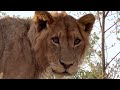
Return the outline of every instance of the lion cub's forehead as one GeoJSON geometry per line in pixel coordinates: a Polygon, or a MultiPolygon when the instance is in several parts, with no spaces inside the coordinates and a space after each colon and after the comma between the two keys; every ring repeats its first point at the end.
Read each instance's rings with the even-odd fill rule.
{"type": "Polygon", "coordinates": [[[73,31],[77,29],[78,31],[77,20],[71,16],[67,15],[65,16],[57,16],[52,18],[54,18],[54,22],[53,27],[55,28],[54,31],[55,29],[60,30],[66,30],[70,31],[73,30],[73,31]]]}

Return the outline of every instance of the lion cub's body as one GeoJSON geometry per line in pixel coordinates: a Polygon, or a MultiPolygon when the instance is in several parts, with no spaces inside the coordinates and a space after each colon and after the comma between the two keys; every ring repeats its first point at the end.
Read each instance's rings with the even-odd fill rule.
{"type": "Polygon", "coordinates": [[[4,74],[4,78],[33,78],[33,73],[30,72],[33,72],[34,66],[32,59],[31,47],[29,41],[27,37],[28,30],[27,29],[27,23],[30,23],[22,19],[18,19],[7,17],[8,18],[4,18],[0,20],[0,72],[3,72],[4,74]]]}

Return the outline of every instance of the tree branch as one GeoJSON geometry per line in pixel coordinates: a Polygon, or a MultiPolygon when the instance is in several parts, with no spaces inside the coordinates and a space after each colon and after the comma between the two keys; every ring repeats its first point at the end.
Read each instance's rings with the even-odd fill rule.
{"type": "Polygon", "coordinates": [[[111,27],[112,28],[114,25],[118,24],[117,23],[120,19],[118,19],[113,25],[107,29],[104,33],[108,31],[108,29],[109,31],[111,27]]]}
{"type": "Polygon", "coordinates": [[[107,11],[107,14],[106,12],[105,17],[108,15],[109,11],[107,11]]]}
{"type": "Polygon", "coordinates": [[[105,35],[105,32],[104,34],[105,28],[105,11],[103,11],[102,20],[102,25],[101,29],[102,35],[102,63],[103,71],[102,69],[103,75],[103,80],[105,77],[105,72],[106,74],[105,69],[105,52],[104,48],[105,38],[104,39],[105,35]]]}
{"type": "Polygon", "coordinates": [[[112,61],[116,58],[119,53],[120,55],[120,52],[118,52],[111,60],[106,66],[106,69],[112,61]]]}
{"type": "Polygon", "coordinates": [[[99,11],[97,11],[99,23],[101,28],[102,28],[101,22],[100,19],[99,11]]]}

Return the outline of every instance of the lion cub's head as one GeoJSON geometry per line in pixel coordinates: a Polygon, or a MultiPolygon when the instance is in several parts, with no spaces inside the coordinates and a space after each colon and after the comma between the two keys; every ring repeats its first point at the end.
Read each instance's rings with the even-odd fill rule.
{"type": "Polygon", "coordinates": [[[44,11],[37,11],[35,12],[34,21],[34,27],[33,27],[35,31],[33,37],[35,39],[31,40],[31,41],[33,45],[33,48],[35,52],[36,61],[39,67],[40,65],[41,69],[42,70],[43,70],[47,68],[49,66],[54,74],[58,74],[63,76],[66,75],[73,75],[78,71],[78,67],[82,62],[83,61],[82,59],[86,50],[87,46],[89,43],[89,36],[91,32],[95,19],[95,18],[92,14],[88,14],[82,17],[77,20],[71,16],[67,15],[66,13],[56,14],[53,15],[48,12],[44,11]]]}

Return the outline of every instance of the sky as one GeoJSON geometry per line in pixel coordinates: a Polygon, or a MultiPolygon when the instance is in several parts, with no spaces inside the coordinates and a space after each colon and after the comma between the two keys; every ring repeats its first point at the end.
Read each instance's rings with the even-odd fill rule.
{"type": "Polygon", "coordinates": [[[34,15],[34,11],[1,11],[4,12],[8,15],[11,16],[16,15],[14,16],[21,15],[19,16],[23,18],[26,17],[32,17],[34,15]]]}
{"type": "MultiPolygon", "coordinates": [[[[106,56],[108,63],[119,51],[120,53],[120,41],[119,41],[115,38],[117,37],[115,33],[111,34],[112,35],[109,34],[111,33],[110,32],[110,31],[109,31],[105,33],[106,38],[108,36],[110,35],[107,39],[106,40],[106,44],[108,48],[115,44],[115,46],[107,50],[107,52],[106,56]]],[[[34,11],[1,11],[4,12],[8,15],[11,16],[15,15],[16,17],[18,15],[22,18],[29,17],[33,17],[34,13],[34,11]]],[[[105,25],[106,31],[113,23],[114,25],[114,20],[116,19],[111,19],[115,17],[112,16],[108,18],[112,21],[106,20],[106,27],[105,25]]],[[[94,31],[91,32],[95,32],[99,33],[100,29],[98,29],[99,25],[98,21],[97,23],[96,21],[93,29],[94,31]]],[[[75,13],[68,11],[67,12],[67,13],[73,16],[77,19],[81,16],[78,17],[78,12],[73,12],[75,13]]],[[[101,48],[97,45],[94,47],[98,50],[101,50],[101,48]]],[[[101,45],[101,38],[98,42],[99,45],[101,45]]],[[[115,30],[115,28],[111,28],[111,31],[113,31],[115,30]]],[[[116,57],[119,58],[120,58],[120,54],[116,57]]],[[[79,13],[83,13],[86,11],[82,11],[79,13]]],[[[99,35],[99,37],[101,37],[101,33],[97,35],[99,35]]],[[[118,34],[119,39],[120,38],[120,34],[118,34]]],[[[91,12],[87,12],[85,13],[89,13],[91,12]]]]}

